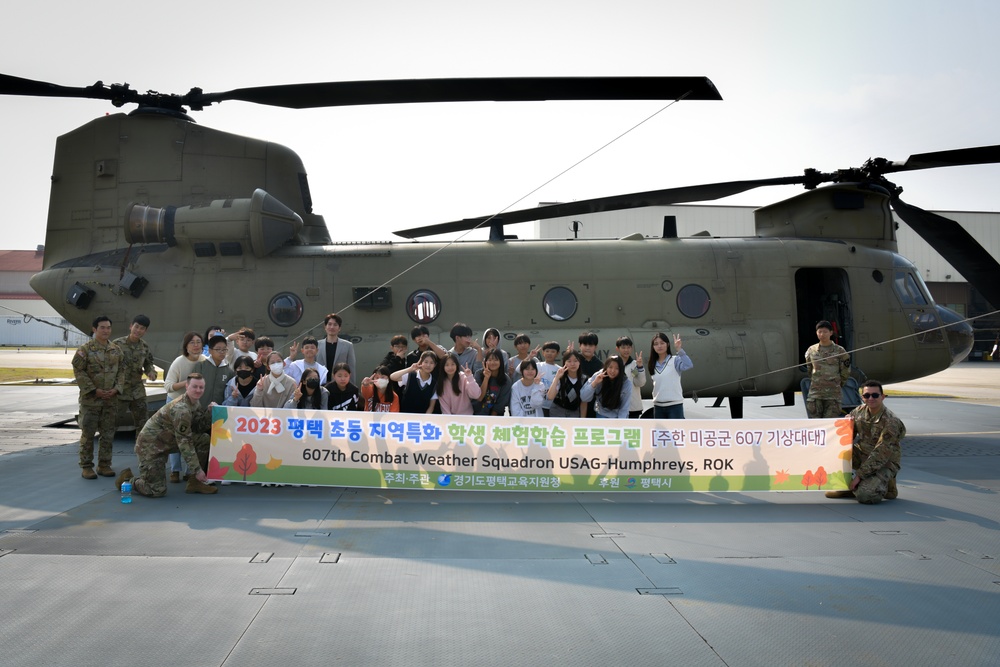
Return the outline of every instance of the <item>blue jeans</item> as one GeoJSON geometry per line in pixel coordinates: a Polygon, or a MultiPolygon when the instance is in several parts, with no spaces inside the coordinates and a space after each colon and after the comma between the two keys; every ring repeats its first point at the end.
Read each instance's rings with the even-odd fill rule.
{"type": "Polygon", "coordinates": [[[180,453],[172,453],[168,455],[168,463],[170,471],[187,474],[188,472],[188,468],[180,453]]]}
{"type": "Polygon", "coordinates": [[[684,419],[683,403],[678,403],[678,404],[666,406],[653,405],[654,415],[654,419],[684,419]]]}

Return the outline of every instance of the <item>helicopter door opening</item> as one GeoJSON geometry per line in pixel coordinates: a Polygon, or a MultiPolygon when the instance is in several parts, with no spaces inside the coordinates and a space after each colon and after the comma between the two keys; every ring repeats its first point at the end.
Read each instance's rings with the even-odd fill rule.
{"type": "Polygon", "coordinates": [[[838,268],[801,268],[796,271],[795,277],[799,346],[798,361],[802,360],[808,347],[817,342],[815,327],[816,323],[822,320],[830,321],[834,329],[834,341],[849,350],[853,348],[853,323],[848,275],[845,270],[838,268]]]}

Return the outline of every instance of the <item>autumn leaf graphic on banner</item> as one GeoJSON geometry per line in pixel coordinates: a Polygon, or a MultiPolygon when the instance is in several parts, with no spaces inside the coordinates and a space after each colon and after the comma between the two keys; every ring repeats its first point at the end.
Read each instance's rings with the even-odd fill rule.
{"type": "Polygon", "coordinates": [[[789,474],[787,470],[777,470],[775,473],[775,477],[774,481],[776,485],[782,484],[788,480],[789,474]]]}
{"type": "Polygon", "coordinates": [[[228,471],[229,467],[220,467],[217,457],[210,457],[207,475],[210,479],[222,479],[228,471]]]}
{"type": "Polygon", "coordinates": [[[211,446],[215,447],[219,441],[227,441],[231,440],[231,434],[229,430],[224,427],[224,420],[217,420],[212,424],[211,435],[211,446]]]}
{"type": "Polygon", "coordinates": [[[282,459],[276,459],[275,457],[271,456],[267,464],[265,464],[265,468],[269,470],[274,470],[280,467],[282,463],[282,459]]]}
{"type": "Polygon", "coordinates": [[[835,422],[837,430],[837,435],[840,436],[840,446],[848,446],[852,444],[854,431],[852,419],[840,419],[835,422]]]}
{"type": "Polygon", "coordinates": [[[256,453],[250,444],[244,444],[237,454],[233,463],[233,469],[243,476],[243,481],[246,481],[247,477],[252,475],[257,471],[256,453]]]}

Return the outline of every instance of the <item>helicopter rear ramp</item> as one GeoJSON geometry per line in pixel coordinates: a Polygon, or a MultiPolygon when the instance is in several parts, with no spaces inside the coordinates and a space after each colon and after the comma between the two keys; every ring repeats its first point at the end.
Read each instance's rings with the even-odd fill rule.
{"type": "MultiPolygon", "coordinates": [[[[0,576],[5,612],[0,641],[4,665],[271,665],[284,663],[366,665],[847,665],[996,665],[1000,659],[1000,457],[1000,401],[899,396],[890,386],[888,404],[908,425],[898,499],[875,506],[825,498],[822,493],[557,494],[365,490],[227,485],[215,496],[184,495],[182,485],[169,485],[168,496],[121,505],[111,479],[82,480],[76,465],[76,430],[45,427],[76,409],[74,387],[0,387],[7,412],[0,417],[0,576]]],[[[1000,384],[1000,368],[965,363],[944,373],[970,373],[974,386],[954,389],[975,399],[1000,384]]],[[[773,397],[747,400],[746,417],[801,418],[802,406],[765,408],[773,397]]],[[[136,466],[130,436],[115,440],[114,467],[136,466]]],[[[703,402],[687,406],[688,417],[724,419],[729,412],[703,402]]]]}

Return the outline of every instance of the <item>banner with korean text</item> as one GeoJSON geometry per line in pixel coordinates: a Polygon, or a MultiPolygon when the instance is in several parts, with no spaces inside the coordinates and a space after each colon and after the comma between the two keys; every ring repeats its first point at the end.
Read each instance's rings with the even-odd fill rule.
{"type": "Polygon", "coordinates": [[[492,417],[214,407],[208,479],[244,482],[383,488],[534,491],[779,491],[844,489],[849,481],[853,431],[851,420],[625,420],[492,417]]]}

